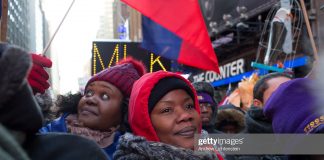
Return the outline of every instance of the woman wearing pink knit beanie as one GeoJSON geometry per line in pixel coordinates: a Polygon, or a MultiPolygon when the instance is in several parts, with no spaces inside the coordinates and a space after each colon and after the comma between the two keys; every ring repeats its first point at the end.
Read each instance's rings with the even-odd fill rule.
{"type": "Polygon", "coordinates": [[[63,114],[61,117],[48,124],[39,131],[43,133],[52,132],[66,132],[82,136],[95,141],[107,154],[112,160],[112,156],[116,149],[120,135],[124,133],[127,127],[126,123],[127,119],[127,114],[128,101],[134,82],[138,79],[145,73],[145,66],[140,62],[131,58],[128,58],[114,66],[103,70],[95,75],[87,82],[84,94],[76,98],[64,98],[58,99],[64,103],[59,103],[60,110],[63,114]],[[66,101],[74,101],[70,103],[66,103],[66,101]]]}

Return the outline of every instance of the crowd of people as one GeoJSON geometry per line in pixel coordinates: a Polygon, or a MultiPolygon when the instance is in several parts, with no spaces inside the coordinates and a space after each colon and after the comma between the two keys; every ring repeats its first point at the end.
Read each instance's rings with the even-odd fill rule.
{"type": "Polygon", "coordinates": [[[273,133],[288,133],[311,134],[324,132],[324,118],[323,110],[317,102],[319,98],[315,93],[314,80],[310,78],[294,78],[291,74],[283,73],[270,73],[260,78],[254,86],[252,105],[246,110],[231,104],[219,105],[215,99],[215,88],[208,82],[191,82],[177,73],[162,71],[147,73],[145,67],[140,61],[130,58],[121,61],[114,66],[103,70],[92,76],[85,86],[84,93],[61,95],[54,99],[45,94],[50,85],[47,81],[49,77],[45,69],[51,67],[51,61],[45,57],[34,54],[30,54],[14,46],[6,44],[0,44],[0,110],[0,159],[203,159],[254,160],[317,159],[324,158],[318,155],[314,156],[272,155],[227,155],[221,152],[194,151],[195,135],[208,136],[208,134],[273,133]]]}

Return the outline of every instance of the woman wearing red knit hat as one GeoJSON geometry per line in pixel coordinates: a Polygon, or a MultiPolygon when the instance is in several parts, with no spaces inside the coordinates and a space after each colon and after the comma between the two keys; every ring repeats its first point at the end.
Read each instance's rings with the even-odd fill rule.
{"type": "Polygon", "coordinates": [[[80,96],[74,96],[62,97],[58,99],[59,103],[57,104],[60,109],[59,112],[64,114],[61,117],[48,124],[40,130],[41,133],[54,132],[66,132],[82,136],[95,141],[108,155],[112,160],[112,156],[115,151],[120,135],[125,132],[127,127],[126,125],[128,101],[134,82],[142,76],[145,72],[145,68],[142,63],[133,59],[129,58],[108,69],[103,70],[92,77],[86,84],[84,95],[80,96]]]}

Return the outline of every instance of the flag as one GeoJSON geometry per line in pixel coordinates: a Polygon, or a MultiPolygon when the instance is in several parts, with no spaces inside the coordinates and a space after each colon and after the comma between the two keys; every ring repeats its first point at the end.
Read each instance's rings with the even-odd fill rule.
{"type": "Polygon", "coordinates": [[[178,61],[178,63],[198,68],[204,70],[211,70],[219,73],[218,62],[210,40],[208,34],[199,5],[198,0],[122,0],[122,1],[142,13],[143,39],[142,47],[156,54],[169,59],[178,61]]]}

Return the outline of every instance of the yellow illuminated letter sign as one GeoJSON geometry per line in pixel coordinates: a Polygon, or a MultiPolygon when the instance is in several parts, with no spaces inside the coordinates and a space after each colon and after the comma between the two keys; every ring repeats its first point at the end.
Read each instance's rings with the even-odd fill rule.
{"type": "Polygon", "coordinates": [[[160,60],[160,56],[159,56],[154,59],[154,55],[152,52],[151,55],[150,68],[150,72],[153,72],[153,65],[156,63],[158,63],[163,70],[166,71],[166,70],[161,61],[160,60]]]}
{"type": "Polygon", "coordinates": [[[94,47],[93,54],[93,74],[94,74],[98,73],[96,71],[96,58],[98,55],[98,58],[100,62],[102,69],[105,69],[104,64],[102,60],[101,56],[97,47],[95,43],[94,44],[93,49],[94,47]]]}
{"type": "MultiPolygon", "coordinates": [[[[93,45],[93,67],[92,65],[93,74],[96,74],[97,72],[97,59],[98,59],[100,63],[99,63],[103,71],[106,68],[102,57],[103,53],[101,53],[100,54],[99,49],[95,42],[93,45]]],[[[127,44],[123,44],[123,46],[120,46],[120,44],[116,44],[114,48],[114,51],[111,58],[109,60],[109,64],[108,62],[107,68],[110,68],[113,64],[113,62],[118,63],[120,57],[119,56],[119,47],[123,47],[123,53],[121,53],[124,59],[126,59],[127,55],[127,44]]],[[[152,52],[150,55],[150,72],[153,72],[153,67],[155,64],[159,65],[159,66],[162,70],[166,71],[166,70],[160,59],[160,56],[158,56],[154,58],[154,54],[152,52]]]]}
{"type": "Polygon", "coordinates": [[[114,50],[113,54],[107,67],[107,68],[111,68],[110,67],[112,64],[114,57],[116,57],[116,61],[115,59],[116,63],[118,63],[119,57],[119,46],[117,43],[116,46],[114,50]]]}
{"type": "MultiPolygon", "coordinates": [[[[98,58],[99,59],[102,70],[106,69],[105,68],[105,66],[99,51],[98,48],[95,43],[94,44],[93,49],[94,47],[93,54],[93,74],[96,74],[97,73],[96,68],[96,66],[97,56],[98,58]]],[[[115,63],[118,63],[119,59],[119,44],[116,44],[114,51],[107,67],[108,68],[110,68],[115,58],[115,63]]],[[[127,54],[127,46],[125,43],[123,49],[125,50],[123,51],[124,59],[126,58],[127,54]]]]}

